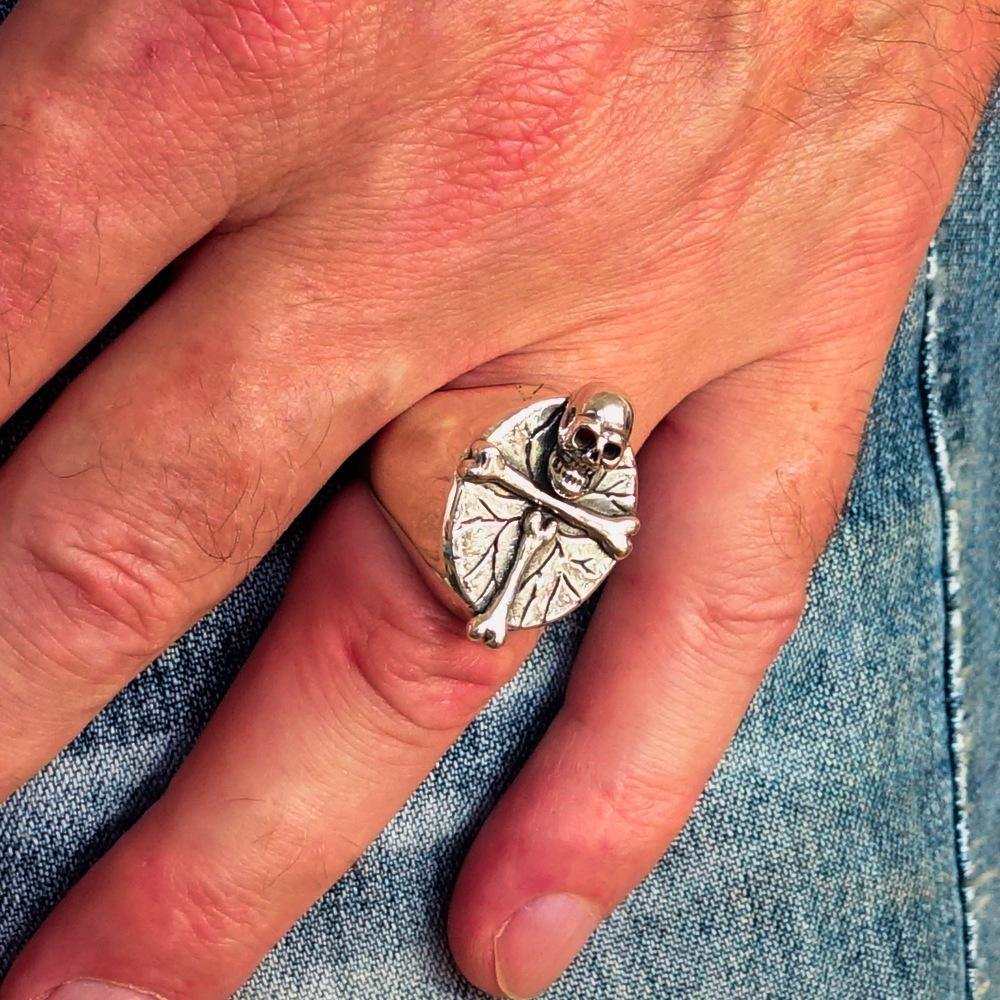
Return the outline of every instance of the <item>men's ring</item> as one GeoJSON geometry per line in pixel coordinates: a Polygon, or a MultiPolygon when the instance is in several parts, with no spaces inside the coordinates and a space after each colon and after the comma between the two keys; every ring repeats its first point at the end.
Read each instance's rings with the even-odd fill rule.
{"type": "Polygon", "coordinates": [[[630,441],[634,409],[624,396],[602,385],[589,384],[570,396],[538,399],[509,415],[472,444],[458,463],[448,498],[443,528],[443,559],[449,584],[471,613],[468,636],[495,648],[503,644],[510,629],[538,627],[556,621],[579,607],[604,580],[617,561],[628,555],[640,521],[635,515],[637,500],[637,473],[630,441]]]}

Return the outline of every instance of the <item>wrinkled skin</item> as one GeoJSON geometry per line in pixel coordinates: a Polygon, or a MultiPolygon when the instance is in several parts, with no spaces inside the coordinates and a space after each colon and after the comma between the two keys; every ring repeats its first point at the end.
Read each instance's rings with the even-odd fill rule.
{"type": "MultiPolygon", "coordinates": [[[[831,530],[848,484],[864,416],[907,292],[953,187],[998,61],[997,14],[978,2],[562,0],[425,4],[344,0],[24,0],[0,32],[0,402],[9,414],[156,273],[182,254],[166,293],[69,388],[0,472],[0,793],[10,793],[67,742],[126,681],[236,584],[345,457],[395,419],[374,453],[373,476],[390,512],[411,539],[436,530],[441,513],[415,494],[406,441],[451,432],[466,442],[480,432],[486,398],[522,398],[513,385],[613,383],[634,401],[644,497],[642,536],[607,588],[580,655],[562,714],[478,838],[455,890],[449,935],[460,969],[482,989],[525,997],[542,989],[671,843],[801,609],[808,572],[831,530]],[[550,894],[567,907],[556,934],[533,901],[550,894]]],[[[523,634],[498,653],[473,646],[431,592],[363,485],[338,496],[317,526],[275,621],[169,792],[54,911],[0,988],[2,1000],[25,1000],[78,976],[135,984],[175,1000],[225,997],[242,982],[275,939],[357,856],[494,690],[516,669],[535,636],[523,634]]]]}

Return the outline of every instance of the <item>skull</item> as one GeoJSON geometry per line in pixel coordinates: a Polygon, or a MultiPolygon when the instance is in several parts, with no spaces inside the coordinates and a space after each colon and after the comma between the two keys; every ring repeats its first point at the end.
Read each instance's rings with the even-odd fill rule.
{"type": "Polygon", "coordinates": [[[624,457],[633,423],[633,411],[630,403],[621,395],[599,384],[591,384],[580,389],[567,400],[558,430],[557,446],[551,452],[548,463],[549,478],[553,489],[562,499],[573,500],[591,490],[604,471],[616,468],[624,457]]]}

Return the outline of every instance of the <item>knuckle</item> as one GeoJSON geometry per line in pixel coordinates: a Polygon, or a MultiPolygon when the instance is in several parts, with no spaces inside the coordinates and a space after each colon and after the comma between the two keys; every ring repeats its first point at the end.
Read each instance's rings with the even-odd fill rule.
{"type": "Polygon", "coordinates": [[[175,630],[169,612],[178,606],[179,588],[168,541],[146,523],[102,509],[83,517],[50,510],[35,513],[21,542],[22,563],[29,578],[28,592],[40,598],[48,613],[47,630],[68,651],[74,651],[86,661],[96,633],[103,647],[144,659],[170,641],[175,630]]]}
{"type": "Polygon", "coordinates": [[[235,944],[252,956],[265,950],[277,928],[273,921],[277,902],[286,898],[315,898],[364,851],[365,843],[333,829],[315,812],[289,811],[288,803],[279,799],[235,796],[218,799],[216,812],[244,835],[224,859],[202,848],[195,839],[164,835],[162,824],[139,827],[133,849],[125,855],[126,869],[114,883],[115,904],[135,913],[137,921],[149,923],[149,898],[157,899],[156,919],[162,922],[165,951],[175,950],[179,941],[189,950],[189,962],[168,965],[177,973],[170,996],[202,996],[208,970],[217,970],[221,951],[235,944]]]}
{"type": "Polygon", "coordinates": [[[233,879],[218,880],[187,878],[181,893],[181,904],[175,912],[182,923],[185,939],[210,948],[226,942],[243,938],[255,925],[255,918],[259,919],[260,908],[266,902],[261,893],[250,887],[236,884],[233,879]]]}
{"type": "MultiPolygon", "coordinates": [[[[614,766],[592,768],[584,784],[589,822],[585,837],[590,849],[608,858],[634,855],[638,844],[662,845],[682,827],[703,789],[703,780],[691,768],[671,766],[677,756],[675,748],[659,742],[644,741],[638,732],[637,741],[631,742],[626,757],[616,758],[614,766]]],[[[585,746],[593,740],[594,722],[588,711],[581,713],[579,705],[570,700],[563,708],[558,724],[564,727],[559,738],[570,745],[585,746]]]]}
{"type": "Polygon", "coordinates": [[[680,783],[672,787],[664,776],[639,770],[633,766],[625,769],[612,779],[595,787],[596,803],[595,815],[603,817],[600,828],[608,831],[606,849],[613,850],[623,842],[622,833],[623,828],[634,836],[623,840],[629,844],[627,850],[634,850],[634,838],[663,842],[665,830],[674,833],[680,829],[701,791],[701,787],[690,787],[680,783]]]}
{"type": "Polygon", "coordinates": [[[696,649],[710,649],[724,654],[722,658],[728,664],[746,664],[746,668],[756,674],[764,671],[773,657],[795,631],[805,605],[805,583],[796,572],[775,571],[773,566],[755,568],[749,559],[745,564],[697,587],[688,614],[689,645],[696,649]]]}
{"type": "Polygon", "coordinates": [[[339,659],[343,669],[363,680],[365,686],[394,719],[418,734],[452,732],[461,729],[507,679],[511,673],[510,658],[502,651],[491,650],[468,640],[462,623],[443,607],[433,604],[429,594],[422,594],[410,600],[386,600],[368,603],[353,614],[339,634],[339,659]]]}
{"type": "Polygon", "coordinates": [[[799,471],[779,470],[756,508],[734,532],[722,532],[709,554],[706,569],[695,573],[681,607],[685,644],[702,668],[715,666],[727,675],[737,672],[758,679],[794,632],[805,608],[809,571],[818,556],[828,529],[828,504],[818,502],[816,468],[804,465],[799,471]]]}
{"type": "MultiPolygon", "coordinates": [[[[168,922],[169,940],[182,941],[195,952],[195,965],[201,955],[209,958],[227,943],[253,940],[268,906],[268,880],[256,865],[232,866],[224,870],[212,867],[204,860],[179,850],[154,845],[142,852],[137,859],[141,878],[135,880],[147,898],[150,892],[167,904],[158,909],[168,922]]],[[[292,853],[291,865],[298,857],[292,853]]]]}

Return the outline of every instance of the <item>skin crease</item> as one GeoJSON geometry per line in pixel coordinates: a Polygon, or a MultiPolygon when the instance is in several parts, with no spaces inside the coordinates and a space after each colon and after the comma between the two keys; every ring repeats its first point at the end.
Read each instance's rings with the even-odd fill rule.
{"type": "MultiPolygon", "coordinates": [[[[398,442],[435,434],[436,407],[491,387],[573,386],[597,377],[620,387],[635,401],[644,495],[652,497],[635,554],[615,572],[588,635],[561,716],[481,833],[457,884],[448,933],[460,969],[483,990],[527,995],[557,976],[505,972],[496,939],[522,905],[549,893],[574,894],[603,917],[641,880],[683,824],[769,664],[799,618],[808,574],[838,516],[871,395],[910,285],[954,185],[998,61],[998,16],[983,5],[855,0],[764,3],[520,0],[503,8],[473,0],[437,5],[273,0],[113,0],[99,5],[23,0],[0,37],[0,405],[7,416],[157,272],[176,260],[167,293],[69,388],[0,472],[0,793],[8,794],[55,754],[130,677],[234,587],[345,458],[388,426],[373,451],[373,477],[404,534],[429,517],[398,442]]],[[[0,988],[2,1000],[26,1000],[78,976],[137,985],[174,1000],[227,997],[291,923],[351,864],[531,647],[530,633],[495,655],[471,644],[429,591],[365,488],[353,486],[322,516],[276,620],[167,794],[82,881],[35,935],[0,988]]]]}

